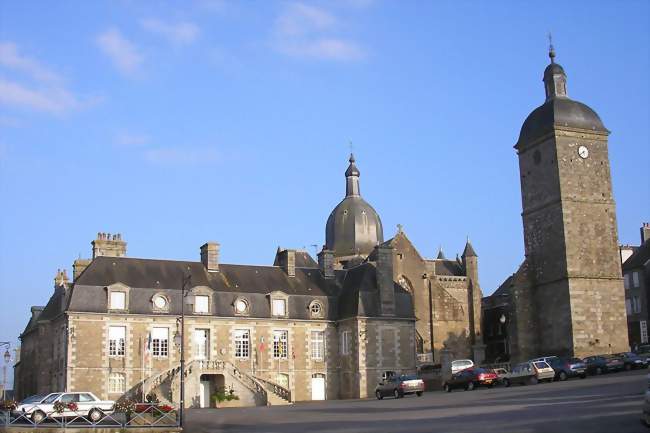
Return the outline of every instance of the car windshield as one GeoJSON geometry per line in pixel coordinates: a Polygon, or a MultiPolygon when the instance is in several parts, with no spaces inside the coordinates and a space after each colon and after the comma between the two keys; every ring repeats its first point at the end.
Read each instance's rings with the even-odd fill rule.
{"type": "Polygon", "coordinates": [[[34,396],[30,396],[21,401],[21,404],[25,404],[41,402],[46,395],[32,395],[34,396]]]}
{"type": "Polygon", "coordinates": [[[418,377],[415,375],[401,375],[399,379],[402,381],[417,380],[418,380],[418,377]]]}
{"type": "Polygon", "coordinates": [[[534,363],[535,367],[539,369],[549,368],[549,366],[546,362],[542,361],[538,361],[534,363]]]}
{"type": "Polygon", "coordinates": [[[41,403],[45,403],[48,404],[53,402],[62,394],[58,393],[55,393],[50,395],[41,403]]]}

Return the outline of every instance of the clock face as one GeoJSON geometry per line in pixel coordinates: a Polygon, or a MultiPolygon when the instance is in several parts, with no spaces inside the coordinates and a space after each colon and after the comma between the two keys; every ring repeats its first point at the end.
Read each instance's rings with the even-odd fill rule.
{"type": "Polygon", "coordinates": [[[580,146],[578,149],[578,154],[581,158],[586,159],[589,155],[589,150],[584,146],[580,146]]]}

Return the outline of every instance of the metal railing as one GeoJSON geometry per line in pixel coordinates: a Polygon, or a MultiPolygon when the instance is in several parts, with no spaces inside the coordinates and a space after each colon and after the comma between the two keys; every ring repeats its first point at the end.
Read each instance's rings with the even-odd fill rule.
{"type": "Polygon", "coordinates": [[[41,411],[38,415],[34,416],[35,411],[29,414],[15,411],[0,411],[1,422],[0,426],[9,427],[50,428],[54,427],[61,428],[109,428],[113,427],[120,428],[165,427],[180,427],[176,408],[149,404],[137,404],[134,412],[124,413],[109,413],[101,412],[101,417],[95,421],[89,417],[91,413],[85,414],[76,413],[72,414],[51,412],[45,413],[41,411]]]}

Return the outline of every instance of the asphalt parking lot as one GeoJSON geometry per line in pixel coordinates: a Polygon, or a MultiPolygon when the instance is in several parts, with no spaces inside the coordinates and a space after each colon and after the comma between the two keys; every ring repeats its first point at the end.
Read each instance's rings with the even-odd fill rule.
{"type": "Polygon", "coordinates": [[[382,402],[374,399],[298,403],[291,406],[220,409],[195,409],[187,412],[185,431],[189,433],[254,432],[277,433],[307,432],[386,433],[408,432],[483,433],[500,432],[533,433],[574,433],[578,432],[607,433],[650,432],[640,421],[643,397],[648,369],[552,383],[505,388],[481,389],[473,391],[455,391],[449,394],[440,391],[425,393],[423,397],[408,396],[402,399],[385,398],[382,402]]]}

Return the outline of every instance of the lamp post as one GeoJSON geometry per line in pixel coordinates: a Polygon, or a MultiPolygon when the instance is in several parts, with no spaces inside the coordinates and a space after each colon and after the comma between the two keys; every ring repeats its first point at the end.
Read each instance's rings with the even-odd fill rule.
{"type": "Polygon", "coordinates": [[[4,354],[3,375],[3,400],[6,400],[6,390],[7,382],[6,377],[7,365],[10,361],[11,359],[11,355],[9,351],[10,343],[11,342],[0,342],[0,347],[6,347],[6,350],[4,354]]]}
{"type": "Polygon", "coordinates": [[[180,349],[180,398],[179,421],[180,426],[183,427],[184,417],[185,377],[184,379],[185,365],[185,355],[184,351],[185,347],[184,340],[184,317],[185,313],[184,308],[186,302],[191,303],[191,296],[189,296],[191,291],[190,285],[191,281],[191,275],[188,268],[188,274],[183,273],[181,288],[181,307],[180,328],[180,332],[177,332],[174,338],[174,342],[180,349]]]}

